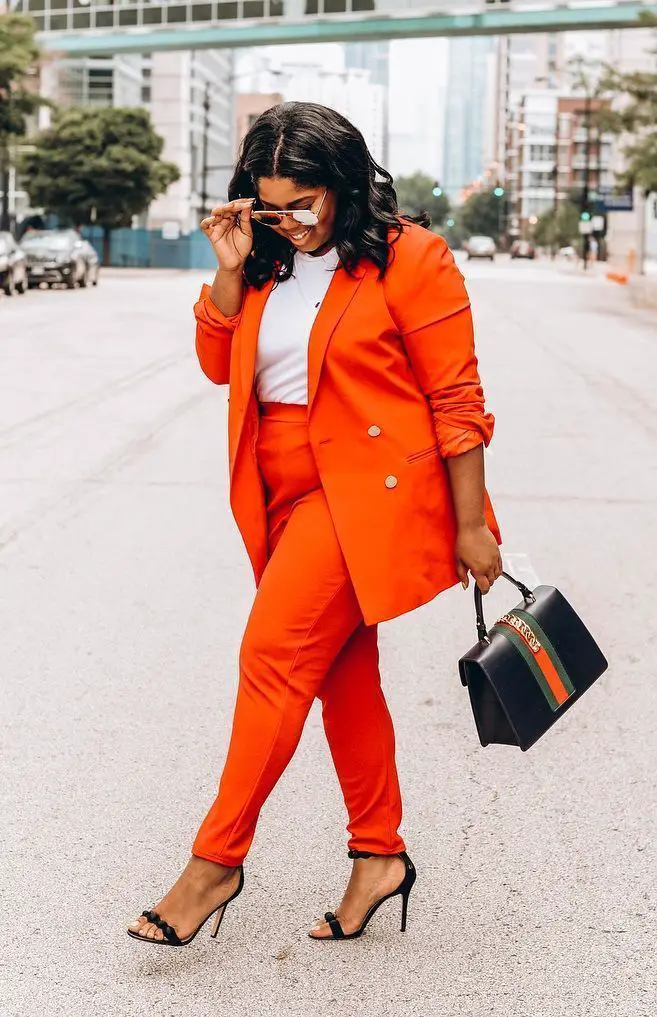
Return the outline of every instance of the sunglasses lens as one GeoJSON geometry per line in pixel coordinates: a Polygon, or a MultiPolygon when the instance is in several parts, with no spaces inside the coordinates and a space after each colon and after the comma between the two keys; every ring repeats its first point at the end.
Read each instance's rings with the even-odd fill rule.
{"type": "Polygon", "coordinates": [[[293,217],[295,221],[307,226],[315,226],[318,222],[318,216],[312,210],[298,210],[293,213],[293,217]]]}
{"type": "Polygon", "coordinates": [[[262,224],[270,226],[279,226],[283,218],[278,213],[274,212],[259,211],[257,217],[257,218],[262,224]]]}

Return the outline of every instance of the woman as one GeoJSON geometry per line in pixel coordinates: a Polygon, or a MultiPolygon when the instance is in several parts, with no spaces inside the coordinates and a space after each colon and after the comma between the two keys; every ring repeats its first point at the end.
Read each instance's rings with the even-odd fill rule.
{"type": "Polygon", "coordinates": [[[258,588],[240,651],[240,679],[231,740],[217,797],[196,836],[188,865],[170,892],[128,928],[131,936],[162,945],[185,945],[212,914],[214,936],[227,905],[243,888],[242,864],[251,843],[260,809],[293,755],[314,697],[322,700],[324,726],[349,815],[351,877],[340,907],[309,932],[316,940],[359,936],[381,901],[402,896],[402,931],[415,871],[399,834],[401,802],[394,756],[394,735],[378,671],[377,624],[421,605],[460,580],[467,588],[469,572],[484,593],[500,574],[499,533],[484,487],[483,447],[491,438],[494,417],[486,413],[477,371],[469,300],[460,274],[444,241],[426,228],[427,220],[399,216],[391,175],[374,163],[360,133],[337,112],[311,103],[284,103],[262,114],[247,134],[229,191],[230,200],[202,223],[220,263],[212,287],[205,286],[196,307],[198,356],[204,373],[216,384],[229,384],[229,452],[232,508],[253,566],[258,588]]]}

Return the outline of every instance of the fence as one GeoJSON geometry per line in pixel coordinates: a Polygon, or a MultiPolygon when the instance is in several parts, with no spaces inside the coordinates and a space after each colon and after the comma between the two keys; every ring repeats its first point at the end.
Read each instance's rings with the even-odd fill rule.
{"type": "MultiPolygon", "coordinates": [[[[161,230],[121,228],[112,231],[110,246],[110,265],[120,267],[138,267],[192,269],[210,269],[216,266],[216,259],[206,236],[198,230],[174,240],[163,238],[161,230]]],[[[103,235],[101,227],[84,227],[81,232],[93,245],[102,259],[103,235]]]]}

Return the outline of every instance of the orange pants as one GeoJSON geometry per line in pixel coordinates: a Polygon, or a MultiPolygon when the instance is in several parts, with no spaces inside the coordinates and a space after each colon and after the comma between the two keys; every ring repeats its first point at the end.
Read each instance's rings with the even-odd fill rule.
{"type": "Polygon", "coordinates": [[[380,683],[376,626],[365,626],[337,539],[308,438],[307,407],[272,403],[262,405],[256,452],[266,496],[269,531],[269,559],[255,597],[240,651],[240,677],[231,739],[217,797],[196,835],[192,854],[230,866],[241,864],[252,842],[260,810],[294,753],[314,697],[321,698],[325,731],[348,811],[349,848],[389,855],[405,849],[397,830],[401,817],[401,801],[394,755],[394,731],[380,683]]]}

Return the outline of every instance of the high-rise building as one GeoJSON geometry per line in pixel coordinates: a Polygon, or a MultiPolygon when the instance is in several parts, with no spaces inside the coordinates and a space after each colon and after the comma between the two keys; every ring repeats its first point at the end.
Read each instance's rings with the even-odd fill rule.
{"type": "Polygon", "coordinates": [[[369,79],[372,84],[380,86],[383,90],[383,106],[382,147],[381,158],[383,165],[387,168],[389,156],[389,99],[390,77],[390,43],[386,40],[371,42],[357,42],[345,44],[345,64],[346,68],[360,69],[369,71],[369,79]]]}
{"type": "Polygon", "coordinates": [[[234,117],[233,56],[230,50],[217,50],[166,52],[153,53],[149,60],[150,72],[143,103],[150,109],[155,128],[165,141],[163,157],[177,163],[182,176],[151,206],[148,224],[156,228],[167,222],[177,222],[184,233],[196,227],[205,209],[226,199],[232,168],[234,148],[234,117]]]}
{"type": "Polygon", "coordinates": [[[283,96],[277,92],[267,93],[255,92],[257,93],[240,93],[236,95],[236,133],[235,137],[236,151],[239,151],[241,143],[250,128],[262,113],[283,101],[283,96]]]}
{"type": "MultiPolygon", "coordinates": [[[[153,54],[69,59],[48,63],[42,76],[44,93],[64,106],[146,107],[150,112],[155,130],[164,138],[163,158],[179,166],[181,177],[150,206],[147,223],[155,229],[173,221],[184,234],[196,228],[201,217],[204,190],[208,204],[225,198],[233,159],[234,131],[233,56],[230,50],[162,52],[153,54]]],[[[41,127],[47,122],[47,111],[41,115],[41,127]]]]}
{"type": "Polygon", "coordinates": [[[448,41],[441,38],[395,40],[390,47],[389,134],[389,169],[395,177],[412,175],[418,172],[442,180],[443,170],[444,120],[444,101],[447,85],[447,63],[448,41]]]}
{"type": "Polygon", "coordinates": [[[382,85],[371,83],[369,70],[348,67],[343,70],[324,70],[313,64],[284,64],[280,65],[278,87],[288,101],[314,102],[334,109],[353,123],[361,132],[375,161],[382,163],[384,148],[384,102],[385,90],[382,85]]]}
{"type": "Polygon", "coordinates": [[[486,133],[485,123],[486,113],[486,91],[488,79],[488,57],[494,45],[493,40],[487,37],[463,37],[449,40],[449,72],[446,98],[443,188],[452,201],[457,201],[462,191],[483,174],[484,168],[486,133]]]}

